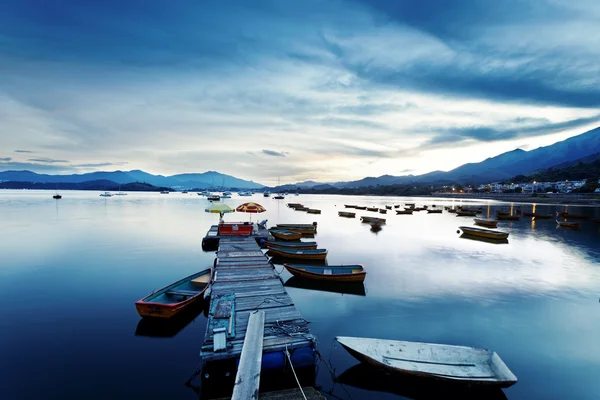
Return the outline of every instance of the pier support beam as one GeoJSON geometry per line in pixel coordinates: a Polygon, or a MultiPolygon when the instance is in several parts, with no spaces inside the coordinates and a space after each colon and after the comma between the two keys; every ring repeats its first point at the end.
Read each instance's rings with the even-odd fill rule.
{"type": "Polygon", "coordinates": [[[236,377],[233,391],[232,400],[239,400],[258,399],[263,343],[265,316],[265,311],[255,311],[250,314],[247,327],[246,335],[242,349],[240,361],[236,377]]]}

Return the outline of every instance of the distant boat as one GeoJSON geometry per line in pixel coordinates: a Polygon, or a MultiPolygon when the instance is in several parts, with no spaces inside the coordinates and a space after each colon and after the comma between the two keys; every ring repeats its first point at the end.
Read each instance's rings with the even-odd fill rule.
{"type": "Polygon", "coordinates": [[[316,234],[317,230],[316,224],[277,224],[277,228],[275,229],[284,229],[303,234],[316,234]]]}
{"type": "Polygon", "coordinates": [[[496,228],[498,223],[498,221],[494,219],[480,218],[474,218],[474,221],[476,225],[484,226],[487,227],[496,228]]]}
{"type": "Polygon", "coordinates": [[[383,214],[387,214],[387,209],[379,209],[379,213],[383,214]]]}
{"type": "Polygon", "coordinates": [[[210,196],[210,192],[209,192],[205,190],[206,191],[199,192],[197,193],[198,195],[207,197],[210,196]]]}
{"type": "Polygon", "coordinates": [[[263,193],[263,196],[266,197],[270,197],[270,193],[267,191],[263,193]]]}
{"type": "Polygon", "coordinates": [[[367,207],[366,210],[369,211],[374,212],[378,212],[379,209],[376,207],[367,207]]]}
{"type": "Polygon", "coordinates": [[[121,185],[119,185],[119,192],[117,193],[115,193],[115,195],[122,196],[127,195],[127,193],[121,191],[121,185]]]}
{"type": "Polygon", "coordinates": [[[463,231],[465,234],[498,240],[507,239],[510,233],[505,232],[497,231],[486,229],[471,227],[462,226],[458,228],[463,231]]]}
{"type": "Polygon", "coordinates": [[[470,217],[476,216],[478,212],[476,211],[465,210],[461,210],[456,212],[456,216],[472,216],[470,217]]]}
{"type": "Polygon", "coordinates": [[[170,318],[178,314],[191,305],[203,298],[203,294],[211,283],[212,275],[212,269],[210,268],[191,275],[167,286],[151,294],[136,302],[136,308],[141,317],[170,318]]]}
{"type": "Polygon", "coordinates": [[[365,216],[361,216],[361,221],[365,223],[370,223],[374,222],[385,223],[386,221],[386,219],[374,217],[365,216]]]}
{"type": "Polygon", "coordinates": [[[281,194],[278,194],[272,198],[279,200],[286,198],[281,194]]]}
{"type": "Polygon", "coordinates": [[[112,197],[113,195],[113,194],[109,192],[105,192],[99,195],[102,197],[112,197]]]}
{"type": "Polygon", "coordinates": [[[221,195],[220,198],[223,199],[228,199],[232,197],[231,195],[221,195]]]}
{"type": "Polygon", "coordinates": [[[517,378],[495,352],[489,350],[470,347],[427,343],[353,337],[336,337],[337,341],[354,357],[361,362],[384,370],[388,372],[443,381],[490,387],[506,388],[517,382],[517,378]]]}
{"type": "Polygon", "coordinates": [[[433,213],[442,214],[443,212],[443,210],[441,209],[428,209],[427,212],[429,214],[433,213]]]}
{"type": "Polygon", "coordinates": [[[310,214],[321,214],[321,210],[319,209],[307,209],[306,212],[310,214]]]}
{"type": "Polygon", "coordinates": [[[384,207],[388,210],[392,210],[392,206],[391,205],[387,205],[384,207]]]}
{"type": "Polygon", "coordinates": [[[185,194],[189,193],[188,192],[187,190],[184,190],[180,193],[185,194]]]}
{"type": "Polygon", "coordinates": [[[169,191],[167,190],[162,190],[164,191],[160,191],[160,194],[169,194],[169,191]]]}
{"type": "Polygon", "coordinates": [[[241,196],[250,196],[253,194],[249,192],[239,192],[238,195],[241,196]]]}
{"type": "Polygon", "coordinates": [[[367,207],[365,206],[355,206],[355,209],[360,210],[366,210],[367,207]]]}
{"type": "Polygon", "coordinates": [[[340,211],[339,210],[338,215],[342,217],[355,218],[356,214],[357,213],[351,212],[340,211]]]}
{"type": "Polygon", "coordinates": [[[396,210],[396,214],[399,215],[411,215],[413,214],[413,210],[411,209],[406,209],[402,210],[396,210]]]}
{"type": "Polygon", "coordinates": [[[57,193],[51,197],[53,197],[53,199],[60,199],[63,197],[59,194],[57,193]]]}
{"type": "Polygon", "coordinates": [[[516,215],[507,215],[499,214],[496,216],[498,220],[505,220],[514,221],[518,221],[520,220],[520,216],[516,215]]]}
{"type": "Polygon", "coordinates": [[[565,227],[569,228],[578,229],[580,228],[581,224],[580,222],[572,222],[562,221],[556,220],[557,224],[561,227],[565,227]]]}
{"type": "Polygon", "coordinates": [[[220,196],[218,195],[208,195],[207,198],[207,200],[212,201],[218,201],[220,200],[220,196]]]}
{"type": "Polygon", "coordinates": [[[534,217],[537,219],[550,219],[554,217],[552,214],[543,214],[532,212],[522,212],[522,215],[526,217],[534,217]]]}
{"type": "Polygon", "coordinates": [[[366,274],[362,265],[341,265],[313,266],[290,264],[284,264],[284,267],[293,275],[301,278],[327,281],[350,282],[363,282],[365,278],[366,274]]]}
{"type": "Polygon", "coordinates": [[[352,205],[344,204],[344,207],[347,208],[356,208],[356,205],[352,205]]]}

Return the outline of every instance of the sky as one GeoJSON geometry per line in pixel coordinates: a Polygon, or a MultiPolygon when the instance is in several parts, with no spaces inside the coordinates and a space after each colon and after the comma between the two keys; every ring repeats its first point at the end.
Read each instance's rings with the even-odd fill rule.
{"type": "Polygon", "coordinates": [[[0,170],[27,169],[45,174],[138,169],[163,175],[213,170],[266,184],[313,180],[323,182],[355,180],[367,176],[419,174],[435,170],[447,170],[518,148],[529,150],[574,136],[600,125],[600,2],[593,0],[504,0],[498,3],[486,0],[393,0],[213,1],[173,0],[8,0],[0,3],[0,170]]]}

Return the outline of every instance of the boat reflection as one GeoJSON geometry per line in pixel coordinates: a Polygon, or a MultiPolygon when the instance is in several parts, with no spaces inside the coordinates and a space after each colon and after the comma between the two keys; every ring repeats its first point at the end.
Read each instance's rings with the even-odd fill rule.
{"type": "Polygon", "coordinates": [[[311,290],[324,291],[345,294],[349,294],[361,296],[365,296],[366,294],[365,288],[363,282],[336,282],[318,281],[300,278],[301,277],[292,277],[285,282],[283,286],[311,290]]]}
{"type": "Polygon", "coordinates": [[[288,263],[292,264],[296,263],[300,263],[308,265],[316,265],[323,266],[328,265],[326,260],[306,260],[302,259],[302,260],[292,258],[288,258],[279,256],[275,256],[268,252],[267,251],[267,255],[271,257],[270,260],[273,264],[279,264],[283,265],[284,263],[288,263]]]}
{"type": "Polygon", "coordinates": [[[208,307],[205,306],[206,301],[202,301],[195,305],[191,306],[189,310],[186,310],[182,313],[168,319],[158,318],[143,318],[138,322],[135,333],[135,336],[157,337],[170,338],[174,337],[191,322],[195,320],[202,312],[206,318],[208,315],[208,307]]]}
{"type": "Polygon", "coordinates": [[[398,375],[389,375],[384,373],[380,370],[363,364],[357,364],[343,372],[342,374],[336,377],[336,381],[342,384],[365,390],[383,392],[389,393],[411,399],[419,400],[426,399],[471,399],[506,400],[507,398],[503,391],[498,388],[480,388],[463,386],[459,384],[441,383],[427,379],[416,377],[409,377],[398,375]]]}
{"type": "Polygon", "coordinates": [[[508,239],[494,239],[481,237],[467,234],[463,234],[459,236],[459,238],[489,243],[496,244],[507,244],[509,243],[508,239]]]}

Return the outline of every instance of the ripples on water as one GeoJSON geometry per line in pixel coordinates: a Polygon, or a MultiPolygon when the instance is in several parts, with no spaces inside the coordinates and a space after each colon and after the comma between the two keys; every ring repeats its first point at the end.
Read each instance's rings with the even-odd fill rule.
{"type": "MultiPolygon", "coordinates": [[[[318,369],[317,386],[337,397],[359,399],[433,396],[425,387],[385,378],[359,366],[355,360],[332,341],[336,335],[359,336],[446,343],[495,349],[520,380],[504,393],[511,399],[597,399],[600,392],[600,345],[597,337],[600,330],[600,225],[584,220],[580,231],[557,228],[554,220],[500,222],[498,229],[510,232],[509,244],[494,244],[459,238],[457,226],[472,225],[472,218],[433,214],[395,215],[393,209],[383,216],[388,222],[376,233],[357,219],[339,218],[337,213],[345,203],[379,206],[409,202],[441,206],[454,203],[447,199],[321,196],[293,196],[279,202],[256,195],[252,198],[233,198],[225,201],[232,206],[254,199],[269,210],[252,220],[269,219],[269,224],[318,222],[317,243],[329,251],[328,264],[363,264],[368,272],[364,287],[347,291],[337,288],[310,287],[290,281],[287,289],[320,343],[319,348],[346,384],[334,383],[325,367],[318,369]],[[300,202],[323,211],[319,216],[287,209],[285,202],[300,202]]],[[[207,228],[219,218],[203,211],[208,202],[194,193],[164,195],[147,193],[101,199],[96,192],[63,192],[63,200],[53,201],[51,192],[25,191],[0,191],[0,256],[0,322],[1,386],[2,398],[121,398],[142,397],[195,398],[195,393],[183,384],[199,362],[198,355],[206,323],[202,313],[163,327],[141,322],[133,303],[150,292],[212,264],[214,253],[204,253],[199,246],[207,228]]],[[[600,209],[585,207],[577,210],[599,218],[600,209]]],[[[226,220],[249,220],[248,214],[228,214],[226,220]]],[[[537,205],[537,211],[553,213],[561,207],[537,205]]],[[[491,211],[508,205],[491,202],[491,211]]],[[[357,216],[376,214],[356,209],[357,216]]],[[[287,271],[282,272],[284,282],[291,278],[287,271]]]]}

